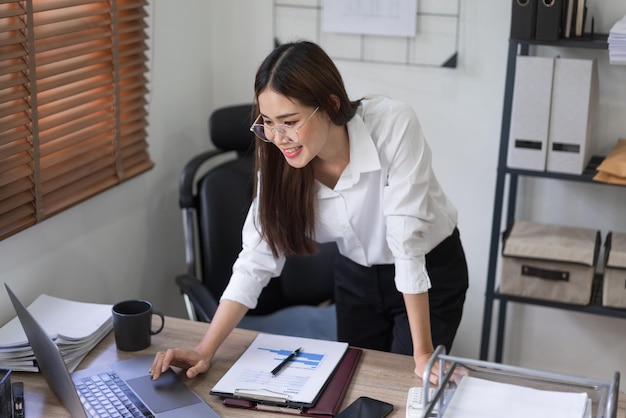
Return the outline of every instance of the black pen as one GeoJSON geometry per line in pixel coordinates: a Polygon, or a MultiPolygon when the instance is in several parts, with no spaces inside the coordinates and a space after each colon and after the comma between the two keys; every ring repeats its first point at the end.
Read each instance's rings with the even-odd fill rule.
{"type": "Polygon", "coordinates": [[[292,352],[275,367],[271,372],[272,375],[275,376],[279,373],[282,368],[291,360],[299,354],[302,349],[302,347],[300,347],[292,352]]]}

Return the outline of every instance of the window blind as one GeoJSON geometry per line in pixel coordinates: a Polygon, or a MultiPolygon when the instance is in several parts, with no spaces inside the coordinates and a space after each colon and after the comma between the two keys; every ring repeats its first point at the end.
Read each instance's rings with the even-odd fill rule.
{"type": "Polygon", "coordinates": [[[10,236],[90,197],[152,168],[147,141],[147,70],[146,0],[28,0],[16,1],[0,0],[0,240],[10,236]]]}

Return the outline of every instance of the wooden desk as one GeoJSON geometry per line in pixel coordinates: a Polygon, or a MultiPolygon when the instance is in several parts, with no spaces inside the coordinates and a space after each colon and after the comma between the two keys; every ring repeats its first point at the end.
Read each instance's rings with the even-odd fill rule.
{"type": "MultiPolygon", "coordinates": [[[[413,374],[414,365],[412,357],[370,350],[364,350],[360,361],[343,403],[342,409],[361,396],[367,396],[389,402],[394,405],[394,411],[388,416],[398,418],[405,417],[406,396],[409,387],[421,385],[421,380],[413,374]]],[[[208,324],[170,317],[166,317],[164,330],[159,334],[152,337],[152,346],[140,352],[129,353],[116,350],[112,332],[81,362],[80,369],[95,365],[101,365],[143,354],[149,354],[175,346],[186,347],[193,347],[205,333],[208,324]]],[[[236,329],[227,339],[215,355],[213,365],[208,373],[190,380],[185,378],[186,383],[208,403],[221,417],[238,418],[250,418],[262,415],[257,412],[224,407],[218,397],[209,395],[209,391],[219,379],[231,366],[255,337],[257,333],[251,331],[236,329]]],[[[70,417],[68,413],[51,392],[42,376],[37,373],[16,372],[12,377],[12,381],[24,381],[26,417],[70,417]]],[[[620,397],[620,406],[618,417],[626,417],[626,395],[622,393],[620,397]]],[[[263,417],[285,417],[290,415],[262,412],[263,417]]]]}

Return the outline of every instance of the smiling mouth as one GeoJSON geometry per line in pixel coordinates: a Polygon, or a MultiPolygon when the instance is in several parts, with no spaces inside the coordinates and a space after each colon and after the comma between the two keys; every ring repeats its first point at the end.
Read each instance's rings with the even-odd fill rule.
{"type": "Polygon", "coordinates": [[[282,152],[287,155],[291,155],[294,154],[299,151],[302,147],[303,146],[293,146],[295,147],[283,148],[282,147],[282,152]]]}

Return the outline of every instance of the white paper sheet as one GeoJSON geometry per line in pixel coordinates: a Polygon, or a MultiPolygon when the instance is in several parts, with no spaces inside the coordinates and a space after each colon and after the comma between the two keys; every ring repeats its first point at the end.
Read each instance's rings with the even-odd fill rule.
{"type": "Polygon", "coordinates": [[[375,35],[381,35],[415,37],[416,33],[417,12],[418,0],[324,0],[322,10],[322,31],[329,32],[375,35]]]}
{"type": "Polygon", "coordinates": [[[571,393],[541,390],[515,385],[490,381],[469,376],[465,376],[461,381],[443,415],[444,418],[529,418],[580,418],[584,417],[588,397],[586,393],[571,393]]]}

